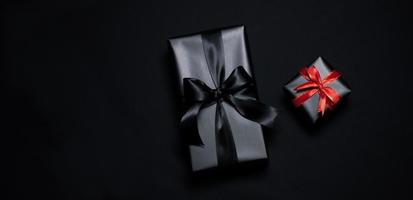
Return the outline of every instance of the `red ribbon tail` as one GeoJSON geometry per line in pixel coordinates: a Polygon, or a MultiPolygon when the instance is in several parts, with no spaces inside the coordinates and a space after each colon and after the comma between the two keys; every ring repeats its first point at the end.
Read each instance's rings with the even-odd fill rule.
{"type": "Polygon", "coordinates": [[[293,103],[295,107],[299,107],[300,106],[311,97],[318,92],[318,89],[313,89],[311,90],[310,90],[300,95],[293,99],[293,103]]]}
{"type": "Polygon", "coordinates": [[[322,92],[321,91],[319,95],[320,99],[319,97],[319,102],[317,111],[320,112],[321,112],[321,116],[323,116],[326,108],[326,103],[327,99],[326,95],[322,92]]]}
{"type": "Polygon", "coordinates": [[[340,73],[336,71],[333,71],[325,77],[322,81],[323,86],[324,85],[327,85],[333,82],[338,79],[341,75],[340,73]]]}
{"type": "Polygon", "coordinates": [[[337,92],[333,89],[329,87],[325,87],[323,90],[325,95],[326,95],[330,103],[330,106],[335,106],[333,105],[337,104],[340,99],[340,97],[337,92]]]}
{"type": "Polygon", "coordinates": [[[315,83],[313,82],[307,82],[302,84],[294,88],[294,90],[298,91],[302,90],[314,88],[319,86],[315,83]]]}

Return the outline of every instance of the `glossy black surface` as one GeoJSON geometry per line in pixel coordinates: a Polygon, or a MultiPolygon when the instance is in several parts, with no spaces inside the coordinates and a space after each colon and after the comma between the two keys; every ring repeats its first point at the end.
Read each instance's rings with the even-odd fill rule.
{"type": "Polygon", "coordinates": [[[408,164],[413,156],[412,135],[412,47],[411,8],[408,1],[333,1],[329,0],[289,1],[149,1],[123,0],[110,2],[91,0],[32,1],[16,0],[3,0],[1,8],[1,36],[2,60],[0,71],[1,152],[2,178],[6,190],[1,199],[62,199],[66,200],[119,199],[311,199],[321,200],[344,199],[411,199],[412,167],[408,164]],[[279,109],[275,129],[265,134],[269,159],[265,167],[255,170],[249,168],[228,174],[212,174],[203,178],[192,177],[188,152],[182,140],[178,126],[181,102],[173,78],[173,60],[166,41],[170,37],[201,30],[243,24],[248,32],[249,43],[260,100],[279,109]],[[354,92],[318,127],[309,126],[296,114],[283,90],[284,84],[295,76],[301,66],[323,55],[342,74],[354,92]]]}

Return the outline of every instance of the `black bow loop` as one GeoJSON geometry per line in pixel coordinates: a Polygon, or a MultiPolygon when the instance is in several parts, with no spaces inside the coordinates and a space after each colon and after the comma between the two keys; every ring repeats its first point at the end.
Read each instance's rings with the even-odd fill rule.
{"type": "Polygon", "coordinates": [[[186,78],[185,77],[183,87],[184,85],[184,99],[187,103],[191,104],[197,102],[201,102],[208,101],[212,96],[211,97],[212,93],[213,90],[207,86],[204,82],[198,79],[192,78],[186,78]]]}

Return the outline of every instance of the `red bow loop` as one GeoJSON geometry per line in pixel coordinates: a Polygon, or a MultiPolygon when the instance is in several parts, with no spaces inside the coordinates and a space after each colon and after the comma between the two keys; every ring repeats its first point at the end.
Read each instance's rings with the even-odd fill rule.
{"type": "Polygon", "coordinates": [[[337,104],[340,99],[340,97],[336,91],[332,88],[327,86],[329,84],[333,82],[339,78],[342,75],[336,71],[333,71],[327,75],[324,79],[321,79],[318,71],[315,66],[309,67],[303,67],[299,72],[303,78],[309,81],[299,85],[293,90],[297,91],[305,91],[293,100],[293,104],[298,107],[305,103],[308,99],[317,93],[319,93],[319,102],[317,110],[323,117],[326,107],[332,107],[337,104]]]}

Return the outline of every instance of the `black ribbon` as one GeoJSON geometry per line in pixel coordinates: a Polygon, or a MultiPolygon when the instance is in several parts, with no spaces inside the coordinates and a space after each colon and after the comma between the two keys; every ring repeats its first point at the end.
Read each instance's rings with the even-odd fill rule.
{"type": "Polygon", "coordinates": [[[211,89],[201,80],[193,78],[186,78],[183,81],[185,103],[190,106],[180,121],[182,126],[189,134],[190,145],[204,145],[199,134],[197,124],[197,117],[201,109],[216,104],[215,132],[216,136],[218,163],[222,165],[232,164],[237,161],[236,150],[229,123],[224,109],[222,103],[224,101],[230,105],[240,114],[245,118],[267,127],[271,127],[277,114],[274,108],[261,103],[258,101],[253,79],[248,74],[242,66],[235,68],[227,79],[225,79],[225,72],[222,36],[220,31],[215,31],[202,34],[202,40],[204,51],[208,66],[215,88],[211,89]]]}

